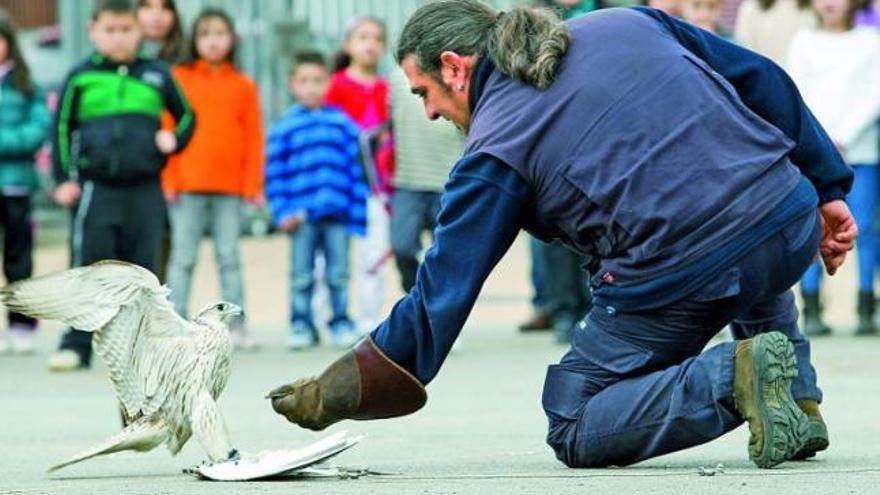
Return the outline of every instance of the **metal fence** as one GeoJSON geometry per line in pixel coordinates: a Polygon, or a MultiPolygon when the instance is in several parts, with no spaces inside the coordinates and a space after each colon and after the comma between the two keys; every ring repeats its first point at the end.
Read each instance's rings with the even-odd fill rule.
{"type": "MultiPolygon", "coordinates": [[[[191,21],[204,6],[218,6],[229,12],[235,21],[241,43],[238,50],[240,67],[256,81],[260,89],[265,118],[272,119],[278,116],[289,103],[287,91],[287,74],[290,60],[294,52],[306,48],[318,49],[330,54],[339,49],[346,25],[356,16],[368,14],[384,19],[387,25],[390,50],[408,16],[426,0],[177,0],[185,31],[189,32],[191,21]]],[[[62,46],[65,60],[75,61],[83,58],[92,49],[85,35],[93,2],[80,0],[58,0],[62,31],[62,46]]],[[[509,8],[523,0],[495,0],[486,2],[497,8],[509,8]]],[[[390,57],[386,57],[385,68],[391,63],[390,57]]]]}

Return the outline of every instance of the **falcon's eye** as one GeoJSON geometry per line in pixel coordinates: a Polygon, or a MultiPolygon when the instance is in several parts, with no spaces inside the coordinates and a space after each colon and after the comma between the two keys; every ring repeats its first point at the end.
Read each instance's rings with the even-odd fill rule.
{"type": "Polygon", "coordinates": [[[218,304],[217,308],[221,311],[225,311],[227,308],[226,304],[224,303],[220,303],[222,304],[218,304]]]}

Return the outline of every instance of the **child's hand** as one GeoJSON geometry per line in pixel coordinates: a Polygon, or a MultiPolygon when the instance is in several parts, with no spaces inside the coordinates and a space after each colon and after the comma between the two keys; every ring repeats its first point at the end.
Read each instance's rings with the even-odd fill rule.
{"type": "Polygon", "coordinates": [[[302,219],[298,216],[289,216],[283,220],[279,226],[279,230],[290,233],[298,229],[302,223],[302,219]]]}
{"type": "Polygon", "coordinates": [[[264,195],[260,194],[246,199],[246,203],[250,206],[257,209],[263,209],[266,205],[266,200],[264,195]]]}
{"type": "Polygon", "coordinates": [[[72,205],[80,198],[81,192],[79,184],[74,181],[68,181],[61,184],[55,188],[53,195],[54,200],[61,205],[68,207],[72,205]]]}
{"type": "Polygon", "coordinates": [[[176,203],[179,198],[180,194],[178,191],[168,190],[163,191],[166,203],[167,204],[172,204],[176,203]]]}
{"type": "Polygon", "coordinates": [[[168,155],[176,151],[177,145],[177,141],[175,136],[172,132],[165,130],[158,130],[155,136],[155,143],[158,149],[164,154],[168,155]]]}

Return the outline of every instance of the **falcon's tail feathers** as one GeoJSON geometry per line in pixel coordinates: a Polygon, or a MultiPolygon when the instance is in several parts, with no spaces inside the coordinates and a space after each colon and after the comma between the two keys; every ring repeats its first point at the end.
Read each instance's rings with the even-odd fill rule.
{"type": "Polygon", "coordinates": [[[99,456],[129,450],[144,452],[151,450],[166,441],[169,434],[168,429],[162,421],[147,422],[140,419],[128,425],[119,433],[115,435],[102,444],[82,452],[63,462],[50,467],[47,472],[52,472],[82,461],[99,456]]]}

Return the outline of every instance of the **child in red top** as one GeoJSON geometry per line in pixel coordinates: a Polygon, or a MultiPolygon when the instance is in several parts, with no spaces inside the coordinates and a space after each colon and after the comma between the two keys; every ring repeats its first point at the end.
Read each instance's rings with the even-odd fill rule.
{"type": "Polygon", "coordinates": [[[373,17],[360,17],[353,20],[346,30],[343,50],[337,62],[337,69],[331,80],[325,104],[338,106],[356,122],[363,132],[378,135],[378,142],[372,151],[371,161],[375,163],[375,175],[368,169],[368,176],[374,175],[371,184],[374,194],[368,201],[367,235],[359,244],[360,298],[359,328],[364,334],[372,331],[381,320],[383,285],[382,270],[390,256],[389,225],[389,215],[384,198],[388,197],[393,167],[388,157],[392,156],[390,133],[386,130],[390,119],[388,83],[378,73],[378,63],[386,48],[386,29],[383,21],[373,17]]]}
{"type": "Polygon", "coordinates": [[[379,60],[385,49],[385,26],[381,20],[370,17],[362,17],[353,20],[346,31],[344,48],[337,60],[337,66],[325,99],[325,104],[338,106],[358,124],[362,131],[380,136],[379,142],[374,151],[374,158],[378,176],[374,178],[373,187],[377,192],[389,193],[393,166],[387,160],[387,154],[391,145],[387,128],[390,121],[389,90],[387,81],[379,76],[377,69],[379,60]]]}
{"type": "Polygon", "coordinates": [[[325,103],[339,106],[347,113],[364,129],[384,124],[389,120],[388,95],[388,83],[378,75],[378,62],[385,50],[386,38],[384,21],[371,17],[360,17],[352,21],[346,30],[343,50],[338,57],[337,64],[325,99],[325,103]]]}

